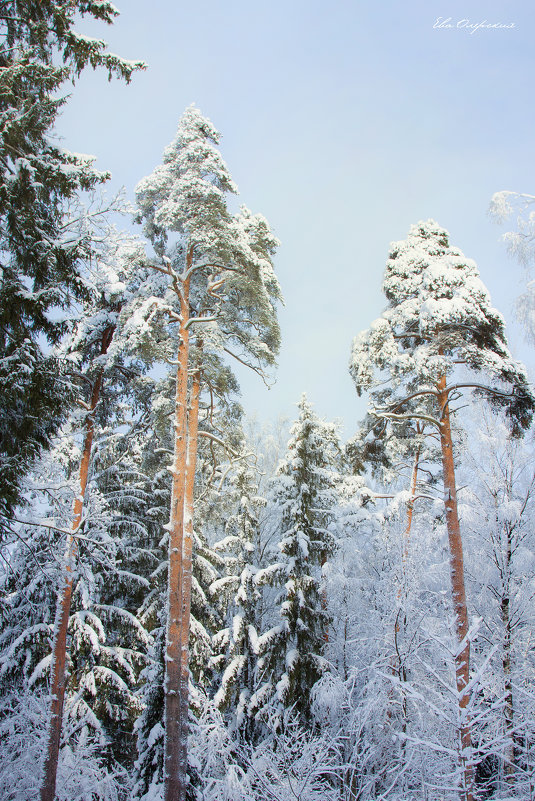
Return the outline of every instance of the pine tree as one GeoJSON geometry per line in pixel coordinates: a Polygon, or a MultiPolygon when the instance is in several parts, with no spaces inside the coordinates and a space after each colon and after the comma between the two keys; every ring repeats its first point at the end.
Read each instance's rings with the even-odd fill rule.
{"type": "Polygon", "coordinates": [[[86,67],[107,69],[108,73],[129,81],[133,71],[143,66],[106,52],[105,43],[74,32],[76,14],[111,23],[118,12],[111,3],[76,0],[71,2],[5,0],[2,4],[0,55],[0,112],[2,124],[0,151],[0,381],[4,390],[0,418],[0,512],[9,517],[19,499],[19,478],[58,427],[73,397],[66,389],[59,360],[48,352],[50,345],[57,344],[68,328],[63,312],[76,300],[83,303],[88,297],[80,266],[93,251],[92,236],[87,214],[74,207],[83,192],[94,189],[109,176],[94,169],[91,158],[68,153],[53,142],[53,126],[66,99],[57,95],[66,81],[79,75],[86,67]]]}
{"type": "Polygon", "coordinates": [[[458,513],[451,417],[455,400],[465,388],[484,394],[499,408],[504,408],[514,435],[518,436],[530,423],[534,405],[522,367],[511,359],[506,344],[503,318],[492,308],[488,294],[479,277],[475,263],[449,244],[449,234],[432,221],[412,226],[407,240],[392,245],[382,287],[389,304],[383,315],[355,339],[350,370],[359,392],[371,389],[372,414],[386,423],[382,430],[396,436],[397,425],[404,426],[408,420],[421,423],[438,434],[441,448],[445,511],[450,551],[451,585],[458,649],[455,659],[459,718],[459,764],[461,772],[461,795],[468,801],[472,798],[471,736],[468,709],[470,701],[470,644],[461,533],[458,513]],[[467,376],[459,376],[460,365],[464,366],[467,376]]]}
{"type": "MultiPolygon", "coordinates": [[[[211,436],[200,436],[194,504],[196,523],[193,535],[191,606],[191,622],[189,636],[189,685],[193,718],[202,713],[206,698],[212,690],[215,670],[213,663],[212,636],[222,627],[223,599],[210,588],[220,578],[225,559],[208,544],[219,536],[229,505],[224,499],[225,491],[221,486],[229,466],[224,446],[238,445],[240,441],[234,417],[238,412],[233,403],[228,404],[229,421],[222,420],[221,410],[204,401],[216,395],[224,401],[225,391],[236,386],[225,370],[221,376],[221,366],[212,372],[205,366],[206,399],[201,397],[200,431],[211,436]]],[[[172,477],[169,471],[162,468],[162,454],[168,454],[173,440],[168,423],[173,414],[174,375],[168,375],[155,390],[149,436],[143,448],[142,471],[147,478],[146,493],[154,499],[149,512],[152,547],[155,563],[150,575],[150,590],[139,609],[139,619],[152,634],[154,641],[150,654],[150,663],[142,673],[144,710],[137,724],[138,756],[134,771],[134,787],[131,797],[143,799],[163,790],[164,753],[164,732],[163,721],[164,701],[166,602],[168,533],[164,525],[169,516],[172,477]]],[[[188,766],[190,781],[197,783],[196,768],[188,766]]],[[[187,792],[191,795],[191,783],[187,792]]]]}
{"type": "MultiPolygon", "coordinates": [[[[133,757],[132,725],[140,710],[136,689],[139,670],[144,664],[149,638],[132,613],[135,608],[135,594],[142,591],[144,580],[131,556],[133,530],[136,526],[122,499],[98,487],[100,477],[93,467],[89,491],[84,503],[84,522],[79,532],[67,631],[69,646],[65,653],[64,709],[58,773],[57,792],[63,799],[69,760],[83,756],[86,746],[96,750],[98,761],[110,777],[119,770],[122,784],[133,757]]],[[[21,715],[14,700],[21,699],[30,707],[42,702],[43,724],[26,734],[29,747],[35,749],[35,739],[43,728],[39,757],[31,769],[38,779],[46,743],[43,723],[50,720],[48,681],[50,676],[57,588],[63,584],[63,560],[65,549],[65,535],[76,487],[76,449],[70,446],[71,438],[66,430],[55,448],[41,458],[24,486],[34,513],[35,524],[19,525],[18,542],[10,548],[10,558],[4,587],[6,594],[2,608],[2,634],[0,638],[0,683],[2,687],[0,718],[16,727],[21,715]]],[[[110,455],[102,453],[100,469],[109,475],[111,464],[110,455]]],[[[4,743],[14,759],[16,750],[8,735],[4,743]]],[[[88,762],[86,774],[81,770],[80,781],[90,780],[92,767],[88,762]]],[[[124,462],[115,466],[124,473],[128,468],[124,462]]],[[[19,753],[18,760],[28,759],[19,753]]]]}
{"type": "Polygon", "coordinates": [[[139,184],[137,191],[140,216],[158,257],[153,265],[159,276],[165,276],[159,303],[154,301],[154,296],[143,306],[148,315],[167,316],[171,323],[178,324],[176,394],[175,398],[173,479],[169,533],[168,606],[165,700],[165,798],[182,801],[186,790],[188,695],[188,656],[193,528],[193,492],[197,451],[198,405],[206,353],[228,351],[257,370],[272,363],[279,344],[279,334],[274,307],[281,294],[270,262],[276,243],[264,218],[252,215],[245,209],[233,217],[227,209],[225,193],[237,191],[225,165],[215,146],[220,136],[211,123],[192,107],[182,116],[175,141],[165,150],[163,164],[139,184]],[[190,330],[198,331],[196,354],[190,352],[190,330]],[[169,250],[167,246],[171,233],[179,235],[178,245],[169,250]],[[190,368],[193,374],[190,387],[188,381],[190,368]]]}
{"type": "Polygon", "coordinates": [[[49,492],[54,500],[54,521],[47,538],[30,522],[10,562],[9,569],[30,574],[16,591],[10,592],[5,614],[14,622],[5,633],[1,657],[1,671],[11,687],[29,687],[51,672],[52,690],[49,740],[43,793],[54,793],[65,698],[70,719],[77,718],[94,731],[112,763],[127,767],[133,760],[132,727],[140,705],[133,692],[150,638],[134,616],[146,586],[144,510],[147,504],[135,459],[136,439],[143,434],[146,407],[153,382],[143,377],[144,364],[124,355],[119,343],[113,339],[121,313],[128,315],[129,304],[137,292],[138,271],[144,259],[144,249],[139,240],[109,233],[107,250],[85,279],[91,301],[60,356],[69,366],[72,381],[80,384],[78,395],[79,411],[62,431],[57,447],[35,475],[42,488],[29,499],[35,515],[43,514],[40,494],[49,492]],[[70,518],[63,488],[64,484],[72,490],[75,504],[70,518]],[[50,611],[57,594],[56,624],[51,626],[50,611]],[[19,566],[33,552],[27,572],[19,566]],[[69,529],[66,547],[60,537],[69,529]],[[43,606],[36,616],[36,598],[43,606]]]}
{"type": "Polygon", "coordinates": [[[284,710],[292,709],[304,724],[311,725],[310,690],[325,670],[323,655],[329,635],[329,614],[322,570],[333,549],[333,538],[329,528],[335,505],[335,474],[333,469],[337,456],[338,444],[334,425],[322,422],[315,414],[304,395],[299,404],[299,418],[292,428],[286,457],[279,467],[273,492],[281,510],[280,562],[260,572],[257,579],[260,583],[274,579],[283,586],[278,602],[280,623],[262,634],[257,645],[259,655],[258,670],[262,683],[251,703],[252,709],[263,717],[270,713],[276,728],[282,724],[284,710]]]}
{"type": "MultiPolygon", "coordinates": [[[[50,728],[41,794],[42,801],[53,801],[55,790],[67,676],[67,640],[74,583],[77,567],[80,533],[86,527],[83,520],[84,505],[92,463],[93,448],[99,413],[110,418],[110,404],[104,414],[101,399],[106,390],[106,378],[112,385],[111,375],[122,392],[133,373],[124,366],[122,356],[109,352],[117,326],[121,307],[127,304],[130,295],[136,291],[136,285],[130,281],[131,271],[136,262],[144,259],[144,250],[138,241],[130,240],[125,244],[119,242],[110,252],[107,263],[103,258],[99,263],[92,294],[93,306],[80,324],[72,346],[75,350],[78,344],[87,390],[87,401],[79,400],[86,416],[83,421],[78,486],[73,507],[73,517],[66,544],[58,596],[51,664],[51,697],[50,728]]],[[[120,689],[124,683],[118,676],[116,682],[109,671],[106,678],[120,689]]],[[[82,645],[83,637],[78,639],[78,646],[82,645]]],[[[91,649],[91,635],[87,644],[91,649]]]]}

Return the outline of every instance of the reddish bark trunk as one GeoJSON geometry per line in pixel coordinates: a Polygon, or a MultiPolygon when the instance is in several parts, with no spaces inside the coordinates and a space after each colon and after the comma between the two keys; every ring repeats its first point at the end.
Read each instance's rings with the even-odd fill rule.
{"type": "Polygon", "coordinates": [[[452,596],[458,646],[455,663],[460,724],[459,739],[459,756],[464,785],[461,791],[461,797],[466,801],[472,801],[473,796],[472,791],[473,771],[470,763],[471,741],[471,729],[467,709],[470,697],[466,689],[469,682],[470,652],[470,643],[467,638],[468,630],[468,618],[464,574],[463,551],[457,505],[456,486],[450,416],[446,386],[446,377],[442,376],[438,384],[438,402],[440,410],[440,435],[443,470],[445,511],[450,553],[450,565],[452,596]]]}
{"type": "MultiPolygon", "coordinates": [[[[187,325],[189,320],[189,279],[183,283],[180,299],[181,310],[175,402],[174,426],[175,436],[169,534],[168,595],[168,611],[164,691],[165,701],[165,760],[164,769],[165,801],[184,801],[187,775],[187,747],[183,742],[184,727],[182,723],[183,706],[181,702],[181,658],[183,594],[184,507],[187,449],[187,408],[189,333],[187,325]]],[[[190,250],[186,265],[188,269],[191,265],[192,255],[190,250]]]]}
{"type": "MultiPolygon", "coordinates": [[[[51,676],[51,697],[49,730],[43,780],[40,793],[40,801],[54,801],[56,789],[57,773],[66,683],[67,635],[72,596],[73,576],[77,554],[77,540],[76,535],[82,519],[83,507],[88,478],[91,453],[94,436],[94,412],[100,397],[104,371],[101,368],[93,386],[85,428],[85,436],[79,472],[79,494],[74,501],[72,531],[67,540],[64,564],[64,585],[58,597],[55,625],[55,639],[52,653],[51,676]]],[[[115,326],[107,328],[101,338],[101,355],[106,353],[113,337],[115,326]]]]}
{"type": "Polygon", "coordinates": [[[180,668],[180,677],[181,725],[182,730],[181,739],[182,760],[187,766],[187,746],[189,711],[189,643],[191,600],[192,573],[193,535],[193,512],[194,490],[198,437],[199,402],[201,378],[201,372],[198,368],[193,375],[188,423],[187,461],[186,468],[184,514],[183,579],[180,668]]]}

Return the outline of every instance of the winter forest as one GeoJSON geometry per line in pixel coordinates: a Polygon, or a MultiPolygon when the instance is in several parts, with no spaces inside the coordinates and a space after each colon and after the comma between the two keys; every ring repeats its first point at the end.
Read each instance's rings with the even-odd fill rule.
{"type": "MultiPolygon", "coordinates": [[[[121,25],[117,10],[106,0],[0,0],[0,390],[0,799],[9,801],[535,801],[535,450],[532,429],[535,401],[532,377],[508,346],[505,317],[494,305],[475,261],[458,248],[455,235],[433,219],[416,220],[367,276],[382,291],[382,312],[355,326],[348,371],[365,413],[347,422],[349,435],[316,412],[313,397],[296,397],[294,419],[255,420],[241,406],[240,377],[248,370],[262,387],[276,380],[276,361],[285,346],[278,318],[285,299],[276,264],[284,247],[264,215],[245,206],[221,151],[221,133],[195,104],[177,111],[178,125],[172,142],[160,141],[161,163],[131,187],[136,203],[103,193],[110,176],[87,157],[64,148],[54,132],[82,76],[95,70],[125,89],[151,66],[114,55],[101,40],[78,32],[86,21],[121,25]]],[[[516,319],[530,343],[535,342],[535,289],[528,272],[535,259],[535,197],[498,186],[487,200],[492,218],[510,228],[501,247],[528,276],[516,303],[516,319]]]]}

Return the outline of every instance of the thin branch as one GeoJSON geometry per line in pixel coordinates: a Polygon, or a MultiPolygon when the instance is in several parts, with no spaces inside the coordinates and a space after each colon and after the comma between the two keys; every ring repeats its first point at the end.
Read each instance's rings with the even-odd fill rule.
{"type": "Polygon", "coordinates": [[[228,446],[223,440],[208,432],[199,430],[198,435],[207,438],[223,447],[223,449],[236,458],[242,458],[242,456],[228,446]]]}
{"type": "Polygon", "coordinates": [[[438,397],[438,391],[430,389],[428,390],[423,390],[415,392],[405,397],[400,400],[383,407],[378,408],[384,408],[385,412],[389,410],[393,411],[415,397],[422,396],[432,395],[433,396],[438,397]]]}
{"type": "Polygon", "coordinates": [[[398,421],[419,419],[435,426],[440,430],[441,425],[440,421],[428,416],[420,414],[410,414],[402,415],[391,413],[385,413],[387,412],[379,413],[372,410],[372,414],[380,419],[390,419],[398,421]]]}
{"type": "Polygon", "coordinates": [[[512,392],[507,393],[488,386],[482,385],[478,383],[458,383],[445,388],[444,392],[448,393],[455,389],[464,388],[471,388],[480,389],[491,394],[492,394],[507,398],[512,398],[516,394],[512,392]]]}
{"type": "Polygon", "coordinates": [[[223,350],[238,361],[238,362],[252,370],[261,377],[264,384],[270,389],[270,385],[266,378],[264,371],[259,367],[257,367],[247,362],[225,347],[223,347],[223,350]]]}

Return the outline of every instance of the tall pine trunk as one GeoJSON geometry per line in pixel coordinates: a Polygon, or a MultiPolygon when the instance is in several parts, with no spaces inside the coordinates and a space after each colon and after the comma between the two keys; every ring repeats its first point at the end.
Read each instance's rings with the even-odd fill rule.
{"type": "Polygon", "coordinates": [[[182,760],[187,768],[187,748],[189,709],[189,634],[190,630],[193,547],[193,512],[194,490],[198,437],[199,402],[201,378],[201,372],[198,367],[193,375],[188,420],[187,459],[185,481],[183,567],[182,615],[181,624],[180,681],[181,721],[182,734],[181,738],[182,760]]]}
{"type": "MultiPolygon", "coordinates": [[[[40,794],[41,801],[54,801],[55,796],[66,683],[67,639],[68,624],[70,615],[74,572],[77,555],[77,534],[81,521],[88,478],[91,453],[94,436],[94,412],[100,398],[104,369],[100,369],[93,386],[85,427],[85,436],[79,472],[79,491],[74,503],[71,533],[67,539],[63,570],[63,586],[58,596],[55,624],[55,638],[52,652],[51,675],[51,697],[49,729],[43,779],[40,794]]],[[[106,353],[113,337],[115,326],[111,326],[104,331],[101,341],[101,356],[106,353]]]]}
{"type": "MultiPolygon", "coordinates": [[[[184,706],[182,702],[181,663],[183,595],[184,570],[183,559],[184,533],[184,512],[187,448],[187,409],[189,342],[189,278],[183,282],[179,295],[181,311],[178,352],[174,418],[174,456],[172,468],[172,487],[169,532],[168,594],[167,625],[164,689],[165,705],[165,734],[164,777],[165,801],[185,801],[187,774],[187,744],[185,740],[186,726],[182,724],[184,706]]],[[[186,270],[191,266],[192,254],[190,249],[186,263],[186,270]]]]}
{"type": "Polygon", "coordinates": [[[459,727],[459,757],[462,781],[461,798],[465,801],[472,801],[473,770],[471,763],[471,729],[468,708],[470,697],[468,689],[470,662],[470,643],[468,637],[468,619],[464,573],[463,551],[457,503],[456,486],[448,393],[446,389],[446,375],[439,380],[437,398],[440,411],[440,437],[443,471],[445,512],[450,554],[450,568],[452,595],[458,649],[455,658],[456,686],[458,697],[459,727]]]}

